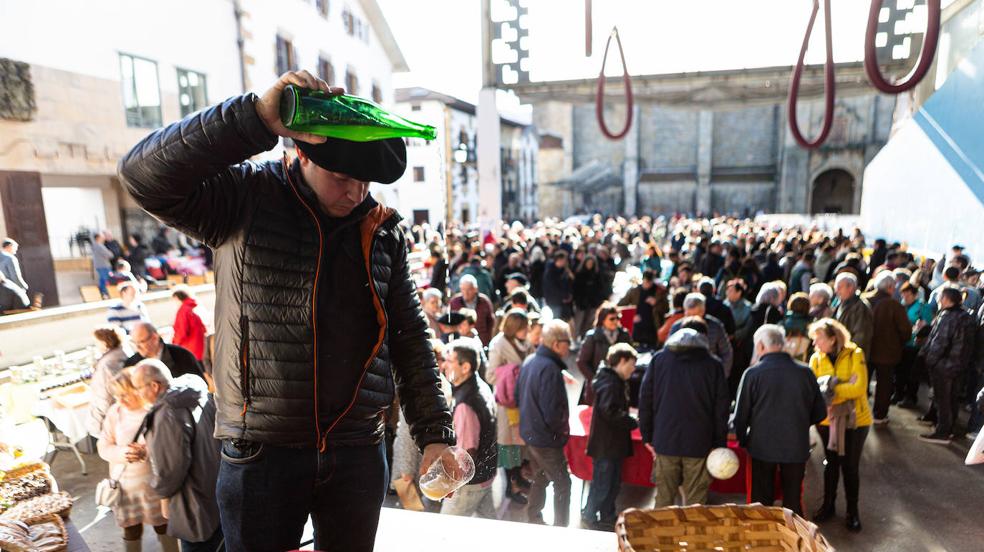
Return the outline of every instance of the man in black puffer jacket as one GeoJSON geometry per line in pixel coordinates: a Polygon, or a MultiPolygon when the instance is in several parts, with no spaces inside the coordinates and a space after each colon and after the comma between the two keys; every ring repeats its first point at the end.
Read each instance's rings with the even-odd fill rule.
{"type": "Polygon", "coordinates": [[[392,403],[396,391],[426,468],[454,439],[450,412],[440,390],[435,356],[426,336],[426,324],[407,265],[407,241],[392,210],[381,207],[368,194],[368,182],[392,183],[405,171],[405,145],[398,139],[359,143],[291,132],[279,122],[279,94],[289,84],[341,94],[305,71],[287,73],[261,97],[251,94],[233,98],[149,135],[121,160],[119,171],[123,183],[140,206],[169,225],[210,246],[215,251],[217,332],[214,358],[217,411],[215,437],[223,442],[217,496],[229,550],[281,550],[298,548],[307,515],[314,517],[316,548],[322,550],[371,551],[387,482],[381,413],[392,403]],[[298,160],[254,163],[247,159],[277,145],[278,135],[296,140],[298,160]]]}
{"type": "Polygon", "coordinates": [[[954,285],[944,285],[940,294],[939,303],[942,309],[935,319],[929,336],[926,343],[920,352],[928,369],[934,393],[933,403],[936,409],[938,419],[934,431],[918,437],[924,441],[939,444],[947,444],[952,440],[960,404],[958,389],[958,384],[972,358],[974,343],[975,325],[973,317],[963,309],[964,296],[962,290],[954,285]]]}

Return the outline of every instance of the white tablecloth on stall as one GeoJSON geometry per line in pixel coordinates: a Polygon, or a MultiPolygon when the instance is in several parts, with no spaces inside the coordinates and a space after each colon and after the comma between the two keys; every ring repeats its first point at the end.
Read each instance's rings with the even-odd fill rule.
{"type": "Polygon", "coordinates": [[[35,416],[48,418],[68,439],[72,443],[76,443],[88,435],[85,424],[88,415],[89,403],[73,408],[64,408],[51,399],[43,399],[35,403],[31,413],[35,416]]]}

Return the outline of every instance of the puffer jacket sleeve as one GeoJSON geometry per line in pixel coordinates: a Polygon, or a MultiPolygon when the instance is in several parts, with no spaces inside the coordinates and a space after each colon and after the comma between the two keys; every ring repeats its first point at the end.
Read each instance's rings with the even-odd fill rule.
{"type": "Polygon", "coordinates": [[[953,338],[954,328],[952,316],[947,311],[938,315],[926,344],[919,353],[924,356],[926,365],[931,368],[942,362],[947,352],[953,338]]]}
{"type": "Polygon", "coordinates": [[[245,184],[259,169],[255,164],[243,162],[250,157],[276,146],[277,137],[268,130],[255,111],[256,94],[247,94],[229,100],[151,133],[122,158],[118,168],[119,176],[129,192],[140,206],[170,226],[213,247],[217,247],[236,231],[245,219],[243,213],[248,195],[248,188],[245,184]]]}
{"type": "Polygon", "coordinates": [[[421,450],[429,444],[442,443],[453,445],[455,441],[451,413],[440,387],[436,358],[426,335],[427,323],[419,302],[414,283],[409,274],[406,237],[398,227],[393,230],[398,239],[393,255],[387,311],[390,328],[389,340],[394,377],[403,413],[409,425],[415,442],[421,450]]]}

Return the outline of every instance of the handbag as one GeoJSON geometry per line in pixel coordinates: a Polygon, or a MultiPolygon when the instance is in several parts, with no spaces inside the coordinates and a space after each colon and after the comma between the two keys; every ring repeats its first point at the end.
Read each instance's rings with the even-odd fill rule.
{"type": "Polygon", "coordinates": [[[116,478],[108,477],[101,480],[97,485],[95,492],[95,504],[99,506],[114,510],[119,503],[122,493],[120,487],[119,479],[122,475],[126,468],[126,464],[116,478]]]}

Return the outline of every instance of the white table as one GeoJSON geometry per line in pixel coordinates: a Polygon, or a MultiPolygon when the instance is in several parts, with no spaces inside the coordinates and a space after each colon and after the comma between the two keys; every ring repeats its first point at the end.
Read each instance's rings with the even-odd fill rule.
{"type": "Polygon", "coordinates": [[[614,533],[536,525],[524,523],[460,517],[387,508],[382,508],[375,546],[375,552],[428,552],[441,551],[502,552],[506,550],[555,550],[569,552],[614,552],[618,550],[617,538],[614,533]]]}
{"type": "Polygon", "coordinates": [[[37,401],[33,407],[31,413],[45,422],[49,433],[49,444],[55,451],[62,450],[69,450],[75,455],[81,466],[81,475],[87,475],[87,468],[84,460],[76,444],[88,435],[85,423],[88,416],[89,405],[88,403],[72,408],[64,408],[55,401],[49,398],[37,401]],[[59,433],[64,437],[60,438],[59,433]]]}

